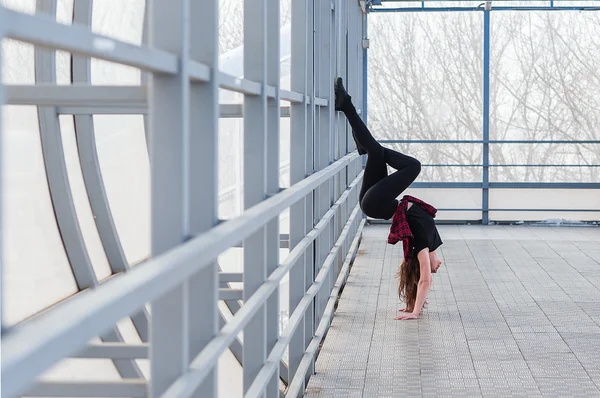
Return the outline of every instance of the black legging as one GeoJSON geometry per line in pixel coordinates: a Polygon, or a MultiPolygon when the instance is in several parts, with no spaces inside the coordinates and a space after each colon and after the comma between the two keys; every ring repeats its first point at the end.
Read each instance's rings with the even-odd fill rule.
{"type": "Polygon", "coordinates": [[[369,217],[388,220],[393,217],[398,205],[397,197],[416,179],[420,172],[421,168],[420,162],[414,158],[384,147],[375,140],[362,120],[358,115],[355,108],[350,100],[346,100],[341,109],[346,116],[353,130],[353,135],[358,147],[362,148],[368,156],[364,172],[363,181],[359,197],[360,204],[363,211],[369,217]],[[397,170],[389,176],[387,172],[387,164],[397,170]]]}

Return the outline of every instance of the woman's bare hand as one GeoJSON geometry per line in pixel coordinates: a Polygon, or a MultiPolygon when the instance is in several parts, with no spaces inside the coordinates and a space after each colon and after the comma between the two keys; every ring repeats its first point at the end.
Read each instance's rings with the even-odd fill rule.
{"type": "Polygon", "coordinates": [[[397,320],[403,320],[416,319],[419,317],[415,314],[411,313],[406,313],[398,315],[393,319],[397,320]]]}

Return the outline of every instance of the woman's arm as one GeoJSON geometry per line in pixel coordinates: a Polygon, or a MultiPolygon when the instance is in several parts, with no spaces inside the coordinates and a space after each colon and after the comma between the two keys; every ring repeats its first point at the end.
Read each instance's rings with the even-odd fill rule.
{"type": "Polygon", "coordinates": [[[419,315],[424,304],[432,282],[431,266],[428,249],[424,249],[419,252],[417,257],[420,265],[420,277],[417,288],[417,295],[414,308],[412,313],[404,313],[394,318],[398,320],[416,319],[419,315]]]}
{"type": "Polygon", "coordinates": [[[431,267],[428,249],[424,249],[419,252],[417,257],[420,265],[420,278],[418,284],[417,291],[417,295],[415,305],[412,313],[418,317],[426,300],[427,295],[431,285],[432,281],[431,267]]]}

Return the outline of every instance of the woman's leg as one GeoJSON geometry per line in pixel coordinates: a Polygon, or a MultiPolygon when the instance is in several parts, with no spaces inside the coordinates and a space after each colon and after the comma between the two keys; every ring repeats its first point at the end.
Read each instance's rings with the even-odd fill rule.
{"type": "Polygon", "coordinates": [[[351,97],[346,92],[339,78],[335,88],[336,94],[336,110],[342,111],[345,115],[353,131],[353,135],[358,149],[361,149],[369,155],[374,152],[377,153],[381,152],[382,147],[374,138],[358,114],[351,100],[351,97]]]}
{"type": "Polygon", "coordinates": [[[416,159],[392,150],[385,148],[384,153],[385,162],[398,170],[393,173],[385,177],[374,184],[365,192],[361,200],[361,207],[366,214],[372,217],[383,219],[389,219],[393,217],[398,205],[398,196],[404,192],[417,177],[421,169],[421,163],[416,159]]]}
{"type": "Polygon", "coordinates": [[[358,147],[362,147],[368,155],[363,178],[363,182],[359,198],[363,211],[370,217],[385,219],[391,218],[396,210],[398,203],[397,198],[416,178],[420,172],[421,165],[417,159],[383,147],[376,141],[358,114],[343,86],[341,79],[337,79],[335,88],[336,96],[336,109],[344,112],[353,130],[353,134],[358,147]],[[387,164],[396,169],[397,171],[388,176],[387,171],[387,164]]]}

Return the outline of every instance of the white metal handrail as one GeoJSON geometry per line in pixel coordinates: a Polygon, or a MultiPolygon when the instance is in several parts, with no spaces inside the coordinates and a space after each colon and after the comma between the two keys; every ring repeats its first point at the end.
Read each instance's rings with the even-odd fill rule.
{"type": "MultiPolygon", "coordinates": [[[[247,397],[260,396],[261,391],[265,388],[266,384],[279,365],[279,361],[283,355],[286,347],[304,316],[307,307],[309,306],[331,271],[336,257],[342,245],[349,235],[352,226],[357,219],[360,213],[360,206],[357,204],[354,209],[336,243],[322,266],[311,287],[309,288],[301,301],[290,317],[286,328],[268,357],[266,362],[246,394],[247,397]]],[[[296,374],[295,378],[305,378],[306,373],[301,371],[296,374]]],[[[323,320],[332,315],[325,312],[323,320]]],[[[337,299],[337,293],[334,298],[337,299]]]]}
{"type": "MultiPolygon", "coordinates": [[[[340,198],[330,209],[319,222],[289,254],[283,262],[271,275],[268,279],[242,307],[233,318],[191,363],[190,371],[173,384],[172,388],[165,393],[164,397],[179,398],[190,396],[202,382],[220,357],[221,353],[225,351],[248,322],[278,286],[280,282],[312,243],[321,233],[334,216],[340,206],[344,203],[362,180],[362,171],[340,198]]],[[[337,253],[340,245],[336,245],[331,251],[327,261],[323,265],[321,272],[305,295],[305,299],[289,318],[288,325],[287,339],[280,338],[279,342],[272,351],[277,357],[277,367],[289,340],[298,324],[292,320],[293,314],[297,317],[299,313],[304,314],[307,303],[315,296],[337,253]]],[[[357,206],[351,216],[345,230],[347,235],[349,225],[354,219],[359,210],[357,206]]],[[[346,235],[342,233],[338,241],[345,239],[346,235]]]]}
{"type": "Polygon", "coordinates": [[[282,192],[277,194],[246,211],[239,217],[226,222],[164,254],[151,259],[146,263],[117,278],[102,285],[94,290],[81,293],[78,298],[68,301],[36,319],[15,328],[2,338],[2,358],[3,390],[9,396],[17,394],[40,374],[61,359],[72,355],[87,344],[89,340],[179,284],[196,272],[210,264],[218,255],[263,226],[271,219],[293,204],[307,195],[320,185],[338,173],[358,156],[355,152],[337,161],[328,167],[310,176],[282,192]]]}

